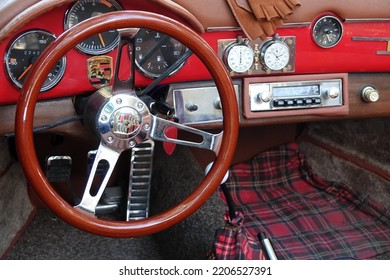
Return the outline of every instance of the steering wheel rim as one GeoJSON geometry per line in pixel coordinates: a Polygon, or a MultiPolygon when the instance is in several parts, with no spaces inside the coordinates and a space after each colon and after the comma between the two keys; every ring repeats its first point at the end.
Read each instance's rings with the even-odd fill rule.
{"type": "Polygon", "coordinates": [[[212,48],[195,32],[177,21],[158,14],[140,11],[122,11],[101,15],[82,22],[62,34],[49,46],[32,67],[31,72],[24,85],[21,96],[17,105],[15,124],[17,149],[23,170],[35,191],[48,208],[61,218],[70,224],[83,230],[94,234],[111,237],[134,237],[152,234],[165,229],[183,220],[197,210],[214,193],[229,167],[233,157],[237,141],[239,123],[237,102],[231,78],[212,48]],[[65,201],[53,188],[47,180],[38,162],[34,147],[33,130],[33,117],[40,89],[47,75],[56,62],[78,43],[97,33],[110,29],[120,29],[129,27],[148,28],[164,33],[180,41],[192,50],[202,61],[213,77],[219,91],[223,110],[223,133],[222,140],[217,158],[212,168],[195,190],[185,199],[180,203],[164,212],[139,221],[110,221],[97,218],[74,208],[65,201]]]}

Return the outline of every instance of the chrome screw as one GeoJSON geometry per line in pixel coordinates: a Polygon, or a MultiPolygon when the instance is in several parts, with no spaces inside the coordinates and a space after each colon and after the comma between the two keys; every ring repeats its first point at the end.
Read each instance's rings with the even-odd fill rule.
{"type": "Polygon", "coordinates": [[[101,117],[101,121],[106,122],[108,119],[109,118],[105,115],[104,115],[102,116],[101,117]]]}
{"type": "Polygon", "coordinates": [[[130,141],[129,144],[130,149],[131,148],[135,147],[136,144],[135,141],[130,141]]]}
{"type": "Polygon", "coordinates": [[[137,105],[138,109],[142,109],[144,105],[142,104],[144,103],[139,102],[137,105]]]}
{"type": "Polygon", "coordinates": [[[118,105],[122,104],[122,99],[118,98],[116,101],[116,102],[118,105]]]}
{"type": "Polygon", "coordinates": [[[144,127],[144,128],[145,131],[149,131],[150,129],[150,125],[149,124],[145,124],[144,127]]]}
{"type": "Polygon", "coordinates": [[[113,137],[111,136],[110,135],[107,139],[108,142],[111,143],[113,142],[113,137]]]}

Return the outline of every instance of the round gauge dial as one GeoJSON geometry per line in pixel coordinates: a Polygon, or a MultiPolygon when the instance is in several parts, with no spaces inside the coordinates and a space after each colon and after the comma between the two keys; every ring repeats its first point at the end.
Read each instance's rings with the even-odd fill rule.
{"type": "MultiPolygon", "coordinates": [[[[22,34],[13,41],[6,52],[5,59],[5,64],[8,76],[11,80],[18,88],[22,88],[24,81],[32,66],[40,55],[46,49],[49,44],[55,40],[55,36],[48,32],[40,30],[33,30],[22,34]]],[[[63,75],[65,70],[65,57],[63,57],[49,73],[42,87],[41,91],[45,91],[50,89],[56,85],[59,82],[63,75]]]]}
{"type": "Polygon", "coordinates": [[[242,73],[246,72],[253,66],[254,60],[254,53],[253,49],[249,46],[245,44],[240,44],[234,43],[232,46],[227,48],[225,54],[225,62],[228,66],[230,70],[235,72],[238,73],[242,73]]]}
{"type": "Polygon", "coordinates": [[[289,48],[284,42],[280,41],[276,41],[272,40],[265,44],[262,48],[261,54],[263,62],[265,67],[273,71],[277,71],[281,70],[287,66],[289,62],[290,58],[290,53],[289,48]]]}
{"type": "Polygon", "coordinates": [[[338,44],[342,37],[343,32],[343,28],[342,24],[339,19],[333,16],[327,15],[329,16],[324,16],[318,19],[315,24],[313,28],[313,38],[317,45],[324,48],[329,48],[334,46],[338,44]]]}
{"type": "MultiPolygon", "coordinates": [[[[77,24],[85,20],[98,15],[106,13],[115,11],[122,10],[121,6],[117,2],[113,0],[83,0],[81,1],[77,1],[67,12],[65,20],[65,29],[68,29],[77,24]]],[[[112,30],[97,34],[80,43],[76,47],[77,49],[84,53],[92,55],[98,55],[110,52],[112,50],[117,46],[119,39],[119,33],[115,30],[112,30]]]]}
{"type": "MultiPolygon", "coordinates": [[[[187,50],[186,46],[165,34],[156,31],[145,29],[140,29],[137,35],[135,46],[136,51],[135,60],[136,65],[140,71],[148,77],[157,78],[167,69],[177,61],[187,50]]],[[[184,64],[183,64],[171,74],[176,73],[184,64]]]]}

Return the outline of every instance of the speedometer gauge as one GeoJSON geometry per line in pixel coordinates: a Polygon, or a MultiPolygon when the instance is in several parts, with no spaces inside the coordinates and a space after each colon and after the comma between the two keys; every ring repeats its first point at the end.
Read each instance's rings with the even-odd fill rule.
{"type": "MultiPolygon", "coordinates": [[[[117,2],[113,0],[83,0],[81,1],[77,1],[67,12],[65,20],[64,28],[68,29],[77,24],[85,20],[98,15],[106,13],[115,11],[122,10],[121,6],[117,2]]],[[[98,55],[107,53],[114,49],[117,45],[119,41],[119,33],[115,30],[111,30],[101,33],[99,33],[91,37],[80,43],[76,47],[77,49],[84,53],[92,55],[98,55]]]]}
{"type": "MultiPolygon", "coordinates": [[[[32,66],[40,55],[46,49],[49,44],[55,40],[55,36],[48,32],[40,30],[33,30],[24,33],[18,37],[12,42],[7,51],[5,57],[5,64],[8,76],[11,80],[18,88],[22,88],[24,82],[32,66]]],[[[56,85],[59,82],[63,75],[65,70],[65,57],[63,57],[54,67],[49,73],[40,91],[45,91],[50,89],[56,85]]]]}
{"type": "MultiPolygon", "coordinates": [[[[163,73],[183,55],[187,49],[183,44],[165,34],[155,31],[147,29],[140,29],[136,38],[136,52],[135,61],[138,68],[142,73],[149,77],[156,78],[160,76],[163,73]]],[[[178,71],[183,64],[175,70],[172,74],[178,71]]]]}

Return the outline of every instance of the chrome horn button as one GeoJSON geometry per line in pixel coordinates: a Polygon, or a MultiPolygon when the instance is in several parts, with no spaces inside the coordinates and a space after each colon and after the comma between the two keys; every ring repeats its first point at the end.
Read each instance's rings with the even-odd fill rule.
{"type": "Polygon", "coordinates": [[[102,106],[97,116],[97,127],[102,140],[108,147],[118,150],[125,150],[133,147],[137,144],[141,143],[147,139],[147,138],[151,123],[151,118],[149,110],[145,103],[141,101],[138,97],[124,94],[119,94],[110,97],[102,106]]]}
{"type": "Polygon", "coordinates": [[[142,123],[142,116],[138,111],[131,107],[124,107],[115,111],[111,116],[110,124],[112,133],[117,137],[123,139],[127,139],[131,138],[136,135],[139,131],[141,127],[142,123]]]}

